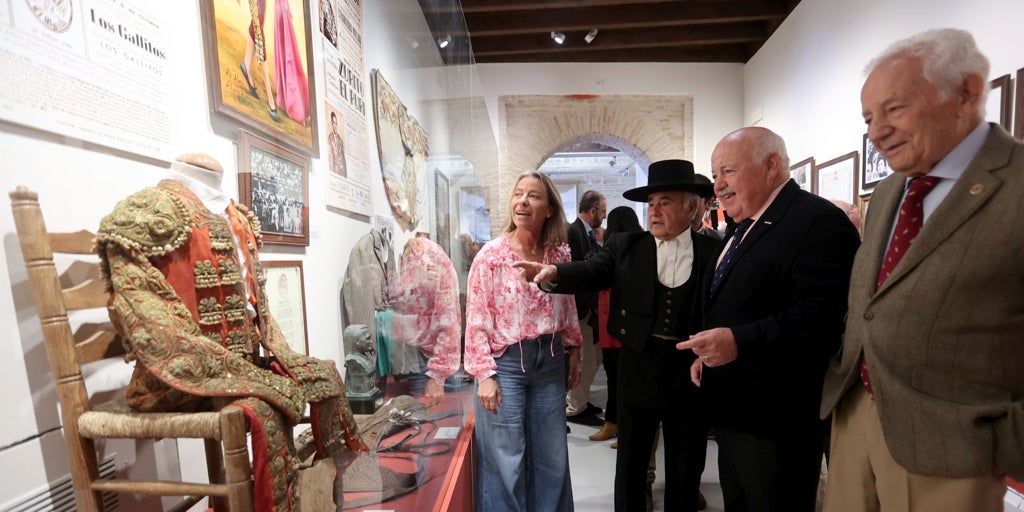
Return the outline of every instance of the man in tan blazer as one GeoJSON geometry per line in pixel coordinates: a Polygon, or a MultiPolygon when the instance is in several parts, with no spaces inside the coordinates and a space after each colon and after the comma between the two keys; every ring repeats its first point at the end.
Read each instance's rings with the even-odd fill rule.
{"type": "Polygon", "coordinates": [[[835,410],[825,511],[1002,511],[1006,475],[1024,480],[1024,146],[998,125],[983,122],[989,64],[966,31],[932,30],[893,44],[870,64],[861,97],[869,138],[896,172],[875,188],[861,246],[854,261],[843,347],[828,370],[821,408],[822,417],[835,410]]]}

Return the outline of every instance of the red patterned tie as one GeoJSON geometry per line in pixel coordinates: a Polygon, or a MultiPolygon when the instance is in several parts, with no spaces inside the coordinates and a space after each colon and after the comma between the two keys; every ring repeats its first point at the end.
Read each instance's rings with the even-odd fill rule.
{"type": "MultiPolygon", "coordinates": [[[[929,176],[922,176],[911,179],[908,191],[901,205],[895,228],[876,281],[876,290],[880,288],[902,258],[921,229],[923,222],[923,201],[925,197],[939,182],[941,178],[929,176]]],[[[869,395],[873,397],[873,392],[865,359],[862,351],[860,365],[860,375],[869,395]]]]}

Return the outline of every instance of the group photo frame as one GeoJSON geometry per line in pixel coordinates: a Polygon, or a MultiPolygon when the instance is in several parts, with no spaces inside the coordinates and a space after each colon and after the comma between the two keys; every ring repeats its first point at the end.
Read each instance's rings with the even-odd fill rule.
{"type": "Polygon", "coordinates": [[[306,156],[319,157],[319,143],[312,45],[312,29],[308,24],[310,0],[275,0],[271,2],[256,0],[201,0],[200,5],[211,111],[227,118],[240,128],[245,128],[281,143],[306,156]]]}
{"type": "Polygon", "coordinates": [[[812,181],[811,176],[814,165],[814,158],[811,157],[800,161],[790,166],[790,176],[800,187],[802,189],[809,192],[812,191],[812,181]]]}
{"type": "Polygon", "coordinates": [[[285,148],[240,129],[239,135],[238,180],[240,202],[251,209],[260,222],[263,240],[268,243],[309,246],[309,159],[285,148]]]}
{"type": "Polygon", "coordinates": [[[863,191],[871,190],[882,180],[894,172],[880,152],[869,139],[866,132],[863,136],[860,184],[863,191]]]}

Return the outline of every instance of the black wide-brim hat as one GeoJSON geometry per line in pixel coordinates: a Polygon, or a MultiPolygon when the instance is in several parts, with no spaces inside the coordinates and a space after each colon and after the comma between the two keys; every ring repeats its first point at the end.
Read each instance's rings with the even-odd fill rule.
{"type": "Polygon", "coordinates": [[[703,197],[709,197],[714,195],[713,186],[696,181],[694,167],[692,163],[686,160],[675,159],[653,162],[648,168],[648,185],[628,190],[623,193],[623,197],[631,201],[646,202],[650,194],[657,192],[670,191],[682,191],[691,192],[703,197]]]}

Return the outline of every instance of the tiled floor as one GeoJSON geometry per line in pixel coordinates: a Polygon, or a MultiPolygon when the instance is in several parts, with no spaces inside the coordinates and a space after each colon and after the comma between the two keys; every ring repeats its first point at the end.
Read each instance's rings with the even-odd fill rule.
{"type": "MultiPolygon", "coordinates": [[[[594,442],[587,438],[599,428],[575,424],[571,424],[572,432],[568,434],[570,466],[576,512],[609,512],[613,510],[613,490],[615,450],[609,448],[612,441],[594,442]]],[[[709,440],[705,471],[702,479],[701,490],[708,503],[707,512],[724,512],[723,499],[718,477],[717,456],[717,444],[709,440]]],[[[660,444],[657,459],[658,464],[654,486],[655,511],[664,510],[662,501],[665,486],[663,466],[663,455],[660,444]]],[[[591,402],[599,406],[605,406],[607,393],[603,369],[601,369],[591,388],[591,402]]],[[[1007,495],[1004,512],[1024,512],[1024,500],[1010,490],[1007,495]]]]}
{"type": "MultiPolygon", "coordinates": [[[[572,431],[568,435],[570,466],[576,512],[609,512],[614,510],[613,493],[614,467],[616,451],[610,448],[612,441],[594,442],[587,438],[599,428],[575,424],[570,424],[572,431]]],[[[724,512],[723,499],[718,479],[717,456],[717,444],[709,440],[705,472],[702,479],[701,490],[708,503],[707,512],[724,512]]],[[[655,510],[663,510],[663,497],[665,487],[662,446],[660,443],[657,458],[656,478],[653,488],[655,510]]],[[[607,395],[606,383],[603,368],[598,374],[591,388],[591,402],[601,407],[605,406],[607,395]]]]}
{"type": "MultiPolygon", "coordinates": [[[[596,431],[596,428],[573,424],[569,439],[570,466],[573,488],[575,507],[576,512],[609,512],[613,510],[613,489],[615,450],[610,449],[611,441],[597,442],[590,441],[587,437],[596,431]]],[[[708,503],[707,512],[724,512],[721,489],[718,482],[717,459],[717,445],[709,440],[707,465],[702,479],[701,490],[708,503]]],[[[662,505],[665,486],[663,466],[663,453],[658,446],[656,480],[653,487],[655,510],[664,510],[662,505]]]]}

